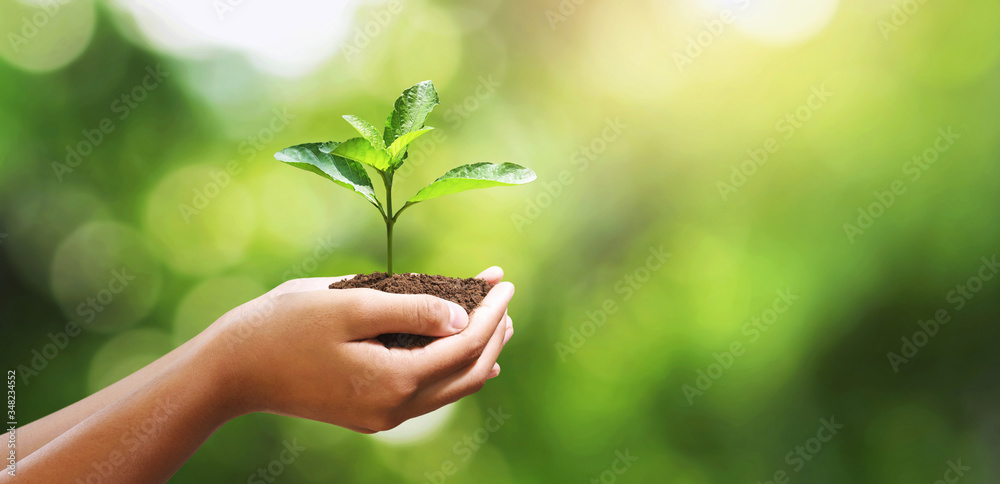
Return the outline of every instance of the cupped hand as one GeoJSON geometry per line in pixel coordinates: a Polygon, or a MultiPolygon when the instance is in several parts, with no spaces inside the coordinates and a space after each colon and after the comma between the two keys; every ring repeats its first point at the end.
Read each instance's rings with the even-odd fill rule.
{"type": "Polygon", "coordinates": [[[509,282],[500,282],[504,272],[495,266],[476,276],[495,285],[470,317],[459,305],[433,296],[389,294],[370,289],[327,290],[329,283],[349,277],[295,279],[227,313],[211,327],[204,346],[231,382],[228,392],[241,413],[261,411],[322,421],[367,433],[391,429],[404,421],[429,412],[480,390],[488,379],[499,374],[498,355],[514,330],[506,309],[515,289],[509,282]],[[384,333],[404,333],[440,337],[421,349],[387,348],[373,338],[384,333]]]}

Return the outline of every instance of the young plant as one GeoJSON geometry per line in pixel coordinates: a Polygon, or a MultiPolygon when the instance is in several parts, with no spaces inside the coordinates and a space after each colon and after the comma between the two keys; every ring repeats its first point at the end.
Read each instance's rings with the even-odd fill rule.
{"type": "Polygon", "coordinates": [[[393,274],[392,252],[393,242],[393,226],[402,212],[416,203],[449,194],[475,189],[529,183],[537,178],[532,170],[513,163],[475,163],[460,166],[450,170],[407,200],[397,211],[393,212],[392,187],[394,174],[402,165],[407,156],[407,148],[413,141],[434,128],[424,126],[427,116],[439,102],[438,95],[431,81],[423,81],[405,90],[395,102],[382,133],[367,121],[352,115],[342,116],[362,135],[342,142],[308,143],[292,146],[274,154],[277,160],[319,175],[360,194],[379,210],[385,223],[387,243],[387,273],[393,274]],[[374,169],[382,179],[385,190],[385,206],[376,196],[370,177],[363,165],[367,165],[374,169]]]}

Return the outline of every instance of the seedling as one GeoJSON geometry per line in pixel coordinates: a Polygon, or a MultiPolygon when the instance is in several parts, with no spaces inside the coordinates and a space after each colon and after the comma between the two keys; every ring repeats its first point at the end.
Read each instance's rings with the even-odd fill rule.
{"type": "Polygon", "coordinates": [[[426,118],[439,102],[438,95],[431,81],[423,81],[405,90],[395,102],[382,133],[367,121],[351,114],[342,117],[362,135],[342,142],[308,143],[292,146],[275,154],[276,159],[296,167],[313,172],[361,195],[380,211],[386,226],[387,254],[387,273],[393,275],[393,227],[402,211],[417,203],[442,196],[473,189],[529,183],[537,178],[532,170],[513,163],[474,163],[453,168],[408,199],[397,211],[393,212],[392,187],[394,175],[407,157],[407,148],[415,140],[434,128],[424,126],[426,118]],[[373,168],[381,177],[385,190],[385,205],[378,199],[368,173],[363,165],[373,168]]]}

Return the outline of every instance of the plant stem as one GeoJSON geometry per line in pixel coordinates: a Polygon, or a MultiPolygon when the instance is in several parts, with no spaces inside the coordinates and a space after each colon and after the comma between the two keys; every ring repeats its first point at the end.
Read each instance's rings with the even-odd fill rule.
{"type": "Polygon", "coordinates": [[[392,201],[392,172],[387,173],[383,173],[382,176],[386,192],[387,217],[385,218],[387,238],[387,273],[391,276],[393,275],[392,260],[392,248],[393,226],[396,220],[393,216],[392,201]]]}
{"type": "Polygon", "coordinates": [[[387,271],[390,276],[394,275],[393,274],[392,263],[392,247],[393,221],[389,219],[386,224],[387,232],[387,271]]]}

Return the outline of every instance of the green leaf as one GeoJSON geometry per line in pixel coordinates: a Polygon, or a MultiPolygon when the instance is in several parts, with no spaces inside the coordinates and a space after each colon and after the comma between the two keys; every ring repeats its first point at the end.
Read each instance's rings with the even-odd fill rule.
{"type": "Polygon", "coordinates": [[[514,185],[528,183],[536,179],[536,174],[530,169],[511,163],[496,164],[483,162],[460,166],[449,171],[419,192],[407,201],[407,205],[434,198],[463,191],[497,186],[514,185]]]}
{"type": "Polygon", "coordinates": [[[391,145],[396,139],[405,134],[422,128],[428,115],[439,102],[438,95],[432,82],[428,80],[419,83],[405,90],[395,102],[393,112],[387,117],[384,133],[384,141],[386,145],[391,145]]]}
{"type": "Polygon", "coordinates": [[[275,154],[275,158],[292,166],[318,174],[334,182],[339,185],[352,190],[362,195],[371,203],[381,210],[381,205],[376,197],[373,186],[369,177],[363,166],[357,162],[324,152],[321,147],[325,145],[334,150],[339,143],[335,142],[325,143],[306,143],[287,148],[275,154]]]}
{"type": "Polygon", "coordinates": [[[419,130],[412,131],[401,136],[394,141],[387,149],[388,154],[394,167],[408,147],[415,139],[435,128],[427,127],[419,130]]]}
{"type": "Polygon", "coordinates": [[[366,121],[356,116],[350,115],[344,115],[343,118],[349,123],[367,140],[371,143],[374,148],[381,150],[385,149],[385,143],[381,135],[375,127],[366,121]]]}
{"type": "Polygon", "coordinates": [[[329,153],[366,164],[375,168],[380,171],[384,171],[389,168],[390,159],[388,155],[385,151],[374,148],[370,142],[364,138],[356,137],[339,144],[329,153]]]}

